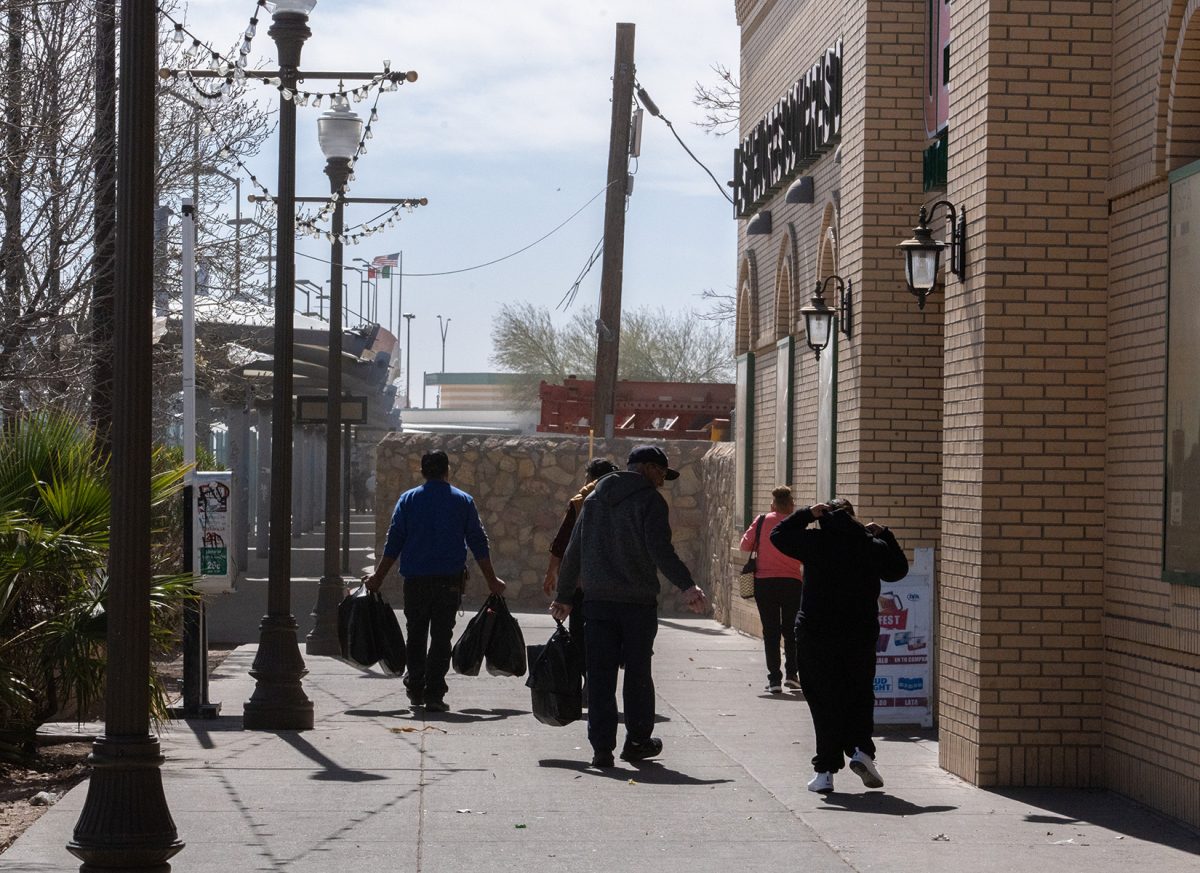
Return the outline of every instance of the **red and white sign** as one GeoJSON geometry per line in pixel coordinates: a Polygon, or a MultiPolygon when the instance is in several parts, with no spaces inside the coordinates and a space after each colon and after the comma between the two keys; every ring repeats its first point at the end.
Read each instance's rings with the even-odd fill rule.
{"type": "Polygon", "coordinates": [[[877,723],[932,725],[932,654],[933,548],[917,548],[914,552],[909,574],[898,582],[883,585],[879,600],[880,635],[877,642],[877,659],[875,689],[876,706],[875,719],[877,723]]]}

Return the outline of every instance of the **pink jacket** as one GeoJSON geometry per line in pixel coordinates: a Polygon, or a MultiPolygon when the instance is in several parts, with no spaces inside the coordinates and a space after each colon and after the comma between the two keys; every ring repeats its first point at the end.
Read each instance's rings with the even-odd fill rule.
{"type": "MultiPolygon", "coordinates": [[[[766,514],[762,526],[761,536],[759,542],[755,578],[792,578],[798,580],[803,580],[803,567],[800,561],[782,554],[771,543],[770,534],[776,525],[786,518],[784,514],[772,511],[766,514]]],[[[741,539],[740,550],[747,552],[755,551],[755,534],[758,518],[756,517],[741,539]]]]}

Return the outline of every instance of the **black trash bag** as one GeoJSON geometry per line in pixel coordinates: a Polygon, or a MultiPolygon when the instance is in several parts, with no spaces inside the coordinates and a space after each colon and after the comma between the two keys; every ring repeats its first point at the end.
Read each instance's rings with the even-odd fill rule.
{"type": "Polygon", "coordinates": [[[499,676],[524,676],[527,668],[526,650],[524,638],[518,622],[511,614],[503,597],[497,596],[493,607],[495,611],[495,622],[486,650],[486,662],[488,674],[499,676]]]}
{"type": "Polygon", "coordinates": [[[392,606],[376,591],[370,595],[366,604],[371,628],[371,634],[375,644],[378,661],[386,673],[397,676],[403,674],[406,664],[406,645],[399,622],[392,606]]]}
{"type": "Polygon", "coordinates": [[[564,726],[582,718],[582,675],[572,649],[571,636],[562,623],[558,621],[556,629],[546,645],[529,647],[530,667],[526,685],[531,689],[532,709],[537,721],[552,726],[564,726]]]}
{"type": "Polygon", "coordinates": [[[401,628],[393,610],[378,592],[370,592],[365,585],[361,585],[342,600],[338,608],[338,636],[342,660],[359,667],[369,667],[380,661],[386,671],[397,675],[403,673],[406,661],[406,650],[401,628]]]}
{"type": "Polygon", "coordinates": [[[490,595],[476,614],[469,621],[459,638],[455,643],[452,650],[452,665],[455,672],[466,676],[477,676],[483,663],[496,621],[496,612],[495,601],[499,599],[494,595],[490,595]]]}
{"type": "Polygon", "coordinates": [[[338,606],[338,629],[339,643],[342,659],[356,666],[369,667],[378,661],[380,657],[371,620],[368,614],[368,607],[371,601],[371,594],[364,583],[345,597],[338,606]]]}

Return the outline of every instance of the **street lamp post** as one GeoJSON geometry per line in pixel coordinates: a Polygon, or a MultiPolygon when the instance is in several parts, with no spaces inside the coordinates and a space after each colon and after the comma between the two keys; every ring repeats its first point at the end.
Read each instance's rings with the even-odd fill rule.
{"type": "Polygon", "coordinates": [[[269,33],[277,46],[280,68],[278,208],[277,213],[277,286],[273,345],[272,496],[269,539],[267,612],[261,623],[258,650],[250,672],[256,681],[255,691],[243,707],[243,725],[250,730],[305,730],[313,728],[314,710],[300,683],[307,672],[297,644],[297,624],[291,610],[291,487],[292,471],[295,218],[296,106],[290,98],[295,92],[302,48],[309,35],[308,16],[317,0],[277,0],[269,33]]]}
{"type": "Polygon", "coordinates": [[[406,387],[405,394],[405,408],[412,408],[410,389],[411,363],[411,322],[416,316],[412,313],[404,313],[403,316],[406,322],[406,349],[405,382],[406,387]]]}
{"type": "Polygon", "coordinates": [[[443,323],[440,313],[437,317],[439,324],[439,330],[441,337],[441,373],[439,379],[438,398],[437,407],[440,408],[440,402],[444,384],[445,368],[445,350],[448,331],[451,318],[447,317],[443,323]]]}
{"type": "Polygon", "coordinates": [[[168,869],[167,861],[183,848],[162,787],[160,744],[150,729],[150,653],[152,389],[152,329],[154,261],[155,76],[157,18],[152,3],[122,4],[120,24],[120,91],[116,161],[116,234],[114,256],[112,423],[111,457],[112,511],[108,573],[105,712],[103,733],[94,741],[89,759],[92,769],[87,796],[66,849],[83,861],[83,869],[168,869]]]}
{"type": "Polygon", "coordinates": [[[341,461],[342,331],[343,244],[345,187],[351,172],[351,162],[363,134],[363,120],[349,108],[346,97],[339,97],[318,121],[319,142],[327,160],[326,173],[329,178],[331,194],[337,195],[333,211],[331,233],[330,312],[328,325],[329,347],[327,382],[325,524],[324,533],[324,571],[319,583],[316,603],[313,609],[315,624],[306,641],[306,652],[310,655],[337,656],[340,652],[337,625],[337,612],[344,585],[339,569],[339,550],[342,491],[341,461]]]}

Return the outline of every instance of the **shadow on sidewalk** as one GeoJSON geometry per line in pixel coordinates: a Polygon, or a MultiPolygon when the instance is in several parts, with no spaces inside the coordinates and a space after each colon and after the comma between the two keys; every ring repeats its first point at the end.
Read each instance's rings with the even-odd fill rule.
{"type": "Polygon", "coordinates": [[[670,768],[656,761],[642,761],[612,768],[593,768],[586,760],[564,759],[541,759],[538,766],[574,771],[591,776],[627,781],[631,778],[638,782],[657,785],[712,785],[734,781],[726,778],[712,779],[699,779],[670,768]]]}
{"type": "Polygon", "coordinates": [[[729,633],[729,629],[724,627],[718,628],[704,627],[687,624],[661,617],[660,616],[659,621],[660,626],[664,626],[690,633],[715,636],[724,636],[729,633]]]}
{"type": "Polygon", "coordinates": [[[1127,797],[1105,789],[1035,788],[993,789],[990,793],[1026,804],[1031,807],[1024,817],[1024,821],[1054,826],[1093,825],[1140,840],[1157,844],[1200,856],[1200,831],[1193,830],[1183,823],[1142,805],[1127,797]]]}
{"type": "Polygon", "coordinates": [[[352,716],[374,718],[398,718],[413,713],[412,708],[402,708],[391,710],[357,709],[345,710],[343,714],[348,716],[352,716]]]}
{"type": "Polygon", "coordinates": [[[469,708],[456,711],[452,711],[438,713],[421,711],[413,713],[413,720],[421,720],[432,723],[444,722],[449,723],[474,723],[498,721],[511,717],[528,715],[530,711],[513,709],[485,709],[469,708]]]}
{"type": "Polygon", "coordinates": [[[908,816],[928,813],[951,812],[959,807],[951,805],[939,805],[921,806],[882,791],[873,791],[863,794],[840,793],[836,791],[823,797],[825,804],[817,808],[822,810],[856,812],[901,816],[908,816]]]}
{"type": "Polygon", "coordinates": [[[183,725],[193,733],[202,747],[206,749],[214,748],[215,744],[210,735],[211,733],[238,732],[244,730],[242,716],[225,715],[210,719],[193,718],[176,720],[172,720],[171,725],[183,725]]]}
{"type": "Polygon", "coordinates": [[[387,779],[385,775],[343,767],[324,754],[295,731],[278,731],[273,733],[313,762],[325,769],[311,776],[313,780],[357,783],[383,780],[387,779]]]}

